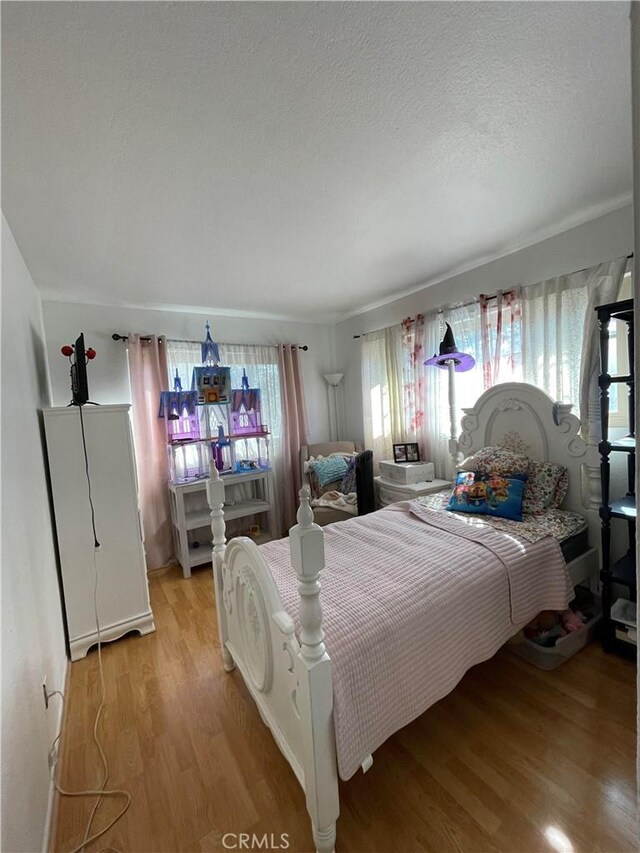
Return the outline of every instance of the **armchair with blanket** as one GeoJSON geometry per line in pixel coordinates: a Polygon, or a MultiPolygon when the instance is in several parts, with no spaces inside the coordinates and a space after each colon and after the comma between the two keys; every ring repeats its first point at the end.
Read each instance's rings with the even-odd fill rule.
{"type": "MultiPolygon", "coordinates": [[[[362,450],[362,445],[354,442],[342,441],[301,446],[302,483],[311,487],[314,521],[321,526],[372,512],[375,508],[372,451],[362,450]],[[328,483],[322,475],[314,461],[333,459],[335,460],[336,479],[328,483]],[[355,479],[355,489],[350,485],[355,479]]],[[[329,471],[331,466],[327,464],[329,471]]]]}

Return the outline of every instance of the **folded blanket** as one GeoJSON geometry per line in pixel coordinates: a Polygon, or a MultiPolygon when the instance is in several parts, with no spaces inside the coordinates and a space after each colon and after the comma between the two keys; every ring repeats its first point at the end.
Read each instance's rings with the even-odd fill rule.
{"type": "Polygon", "coordinates": [[[312,507],[328,507],[334,509],[343,511],[352,515],[357,515],[357,495],[355,492],[346,494],[334,490],[323,493],[319,498],[311,500],[312,507]]]}

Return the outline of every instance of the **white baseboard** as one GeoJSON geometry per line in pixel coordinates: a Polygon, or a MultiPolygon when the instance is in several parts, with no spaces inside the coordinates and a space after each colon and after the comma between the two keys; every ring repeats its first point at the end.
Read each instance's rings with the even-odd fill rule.
{"type": "MultiPolygon", "coordinates": [[[[58,798],[53,776],[51,777],[49,787],[49,792],[42,847],[42,853],[48,853],[50,846],[57,816],[58,798]]],[[[59,707],[57,723],[55,728],[56,734],[61,733],[66,721],[66,711],[68,700],[68,694],[70,681],[71,665],[71,661],[67,658],[66,665],[63,693],[65,698],[59,702],[59,707]]],[[[58,745],[58,755],[61,755],[63,736],[61,736],[58,745]]]]}

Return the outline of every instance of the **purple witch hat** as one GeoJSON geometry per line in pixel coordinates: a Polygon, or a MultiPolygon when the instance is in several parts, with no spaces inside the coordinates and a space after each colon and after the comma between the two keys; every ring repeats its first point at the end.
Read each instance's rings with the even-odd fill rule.
{"type": "Polygon", "coordinates": [[[439,354],[432,357],[424,362],[425,365],[447,368],[449,361],[453,361],[455,366],[454,368],[456,372],[465,372],[475,366],[475,359],[471,355],[458,352],[453,333],[450,325],[446,322],[446,329],[444,337],[439,346],[439,354]]]}

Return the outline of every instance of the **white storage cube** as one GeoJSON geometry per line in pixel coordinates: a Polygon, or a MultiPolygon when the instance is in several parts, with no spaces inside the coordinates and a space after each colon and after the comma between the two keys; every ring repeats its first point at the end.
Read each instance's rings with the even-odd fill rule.
{"type": "Polygon", "coordinates": [[[423,482],[431,482],[434,478],[434,464],[431,462],[416,462],[398,463],[388,460],[384,460],[379,463],[381,476],[389,480],[406,485],[415,484],[423,482]]]}
{"type": "Polygon", "coordinates": [[[452,482],[441,480],[435,480],[428,482],[413,484],[402,484],[392,481],[380,476],[374,477],[374,484],[377,502],[378,507],[383,507],[395,502],[407,500],[412,500],[425,495],[436,493],[445,489],[451,489],[452,482]]]}

